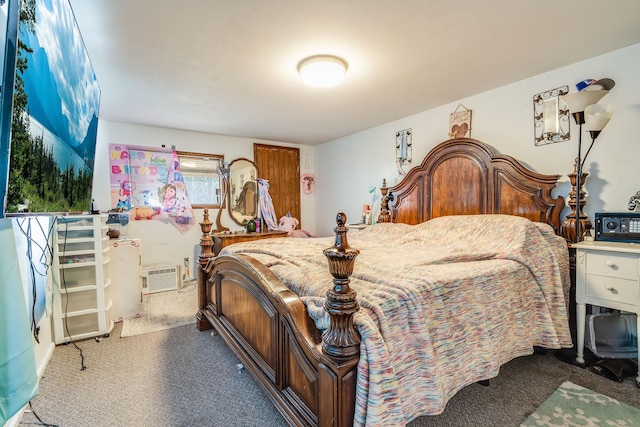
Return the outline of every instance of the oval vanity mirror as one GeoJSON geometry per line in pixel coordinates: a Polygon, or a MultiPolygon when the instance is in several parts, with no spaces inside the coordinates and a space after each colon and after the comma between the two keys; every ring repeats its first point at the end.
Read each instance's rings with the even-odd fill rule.
{"type": "Polygon", "coordinates": [[[229,194],[228,204],[230,217],[239,225],[246,225],[248,221],[256,217],[258,212],[257,169],[254,163],[248,159],[240,158],[231,162],[229,166],[229,194]]]}

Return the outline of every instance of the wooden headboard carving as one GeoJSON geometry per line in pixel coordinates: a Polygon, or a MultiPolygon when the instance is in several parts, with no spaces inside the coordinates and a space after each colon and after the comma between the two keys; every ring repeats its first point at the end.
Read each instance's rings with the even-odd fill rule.
{"type": "Polygon", "coordinates": [[[560,214],[565,205],[563,197],[552,198],[551,193],[561,175],[545,175],[537,173],[524,166],[517,160],[507,155],[497,154],[493,148],[486,144],[471,138],[449,140],[442,142],[427,154],[420,166],[411,169],[400,183],[388,189],[388,200],[389,216],[381,215],[378,221],[383,222],[387,221],[411,224],[417,224],[433,218],[448,215],[465,215],[498,213],[522,216],[534,221],[549,223],[558,233],[560,228],[560,214]]]}

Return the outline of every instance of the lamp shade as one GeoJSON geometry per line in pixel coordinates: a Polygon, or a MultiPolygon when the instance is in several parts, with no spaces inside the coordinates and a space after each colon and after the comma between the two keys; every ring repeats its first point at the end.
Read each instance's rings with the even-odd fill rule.
{"type": "Polygon", "coordinates": [[[566,103],[571,113],[575,113],[584,112],[587,106],[598,103],[601,98],[605,96],[608,92],[607,90],[584,90],[580,92],[571,93],[560,96],[560,100],[566,103]]]}
{"type": "Polygon", "coordinates": [[[328,87],[337,85],[343,81],[347,67],[344,61],[336,57],[330,56],[315,56],[304,60],[299,64],[298,68],[302,81],[310,86],[319,87],[328,87]]]}
{"type": "Polygon", "coordinates": [[[593,104],[586,107],[584,111],[585,115],[585,125],[589,131],[601,131],[608,123],[612,116],[614,112],[613,106],[606,104],[593,104]]]}

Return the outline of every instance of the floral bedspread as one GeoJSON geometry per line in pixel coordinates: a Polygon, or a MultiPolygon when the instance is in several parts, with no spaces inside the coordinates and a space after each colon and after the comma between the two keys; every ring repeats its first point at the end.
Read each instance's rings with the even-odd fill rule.
{"type": "MultiPolygon", "coordinates": [[[[418,416],[441,413],[452,396],[466,385],[496,376],[501,365],[516,357],[531,354],[534,346],[549,348],[572,347],[566,306],[569,284],[568,253],[564,239],[555,235],[550,226],[518,217],[505,215],[444,216],[415,226],[400,224],[378,224],[348,235],[349,246],[360,249],[350,284],[357,292],[361,309],[353,318],[362,338],[357,383],[355,425],[382,426],[402,426],[418,416]]],[[[229,245],[222,253],[245,253],[261,261],[304,301],[310,314],[321,330],[328,326],[328,316],[323,309],[326,291],[332,283],[323,249],[333,245],[333,238],[300,239],[279,238],[229,245]]]]}

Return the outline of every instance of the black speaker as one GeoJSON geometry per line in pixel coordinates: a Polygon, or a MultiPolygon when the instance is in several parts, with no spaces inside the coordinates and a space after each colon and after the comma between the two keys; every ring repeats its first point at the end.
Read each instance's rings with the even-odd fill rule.
{"type": "Polygon", "coordinates": [[[626,212],[622,213],[595,213],[595,241],[614,241],[623,242],[640,243],[640,212],[626,212]]]}

